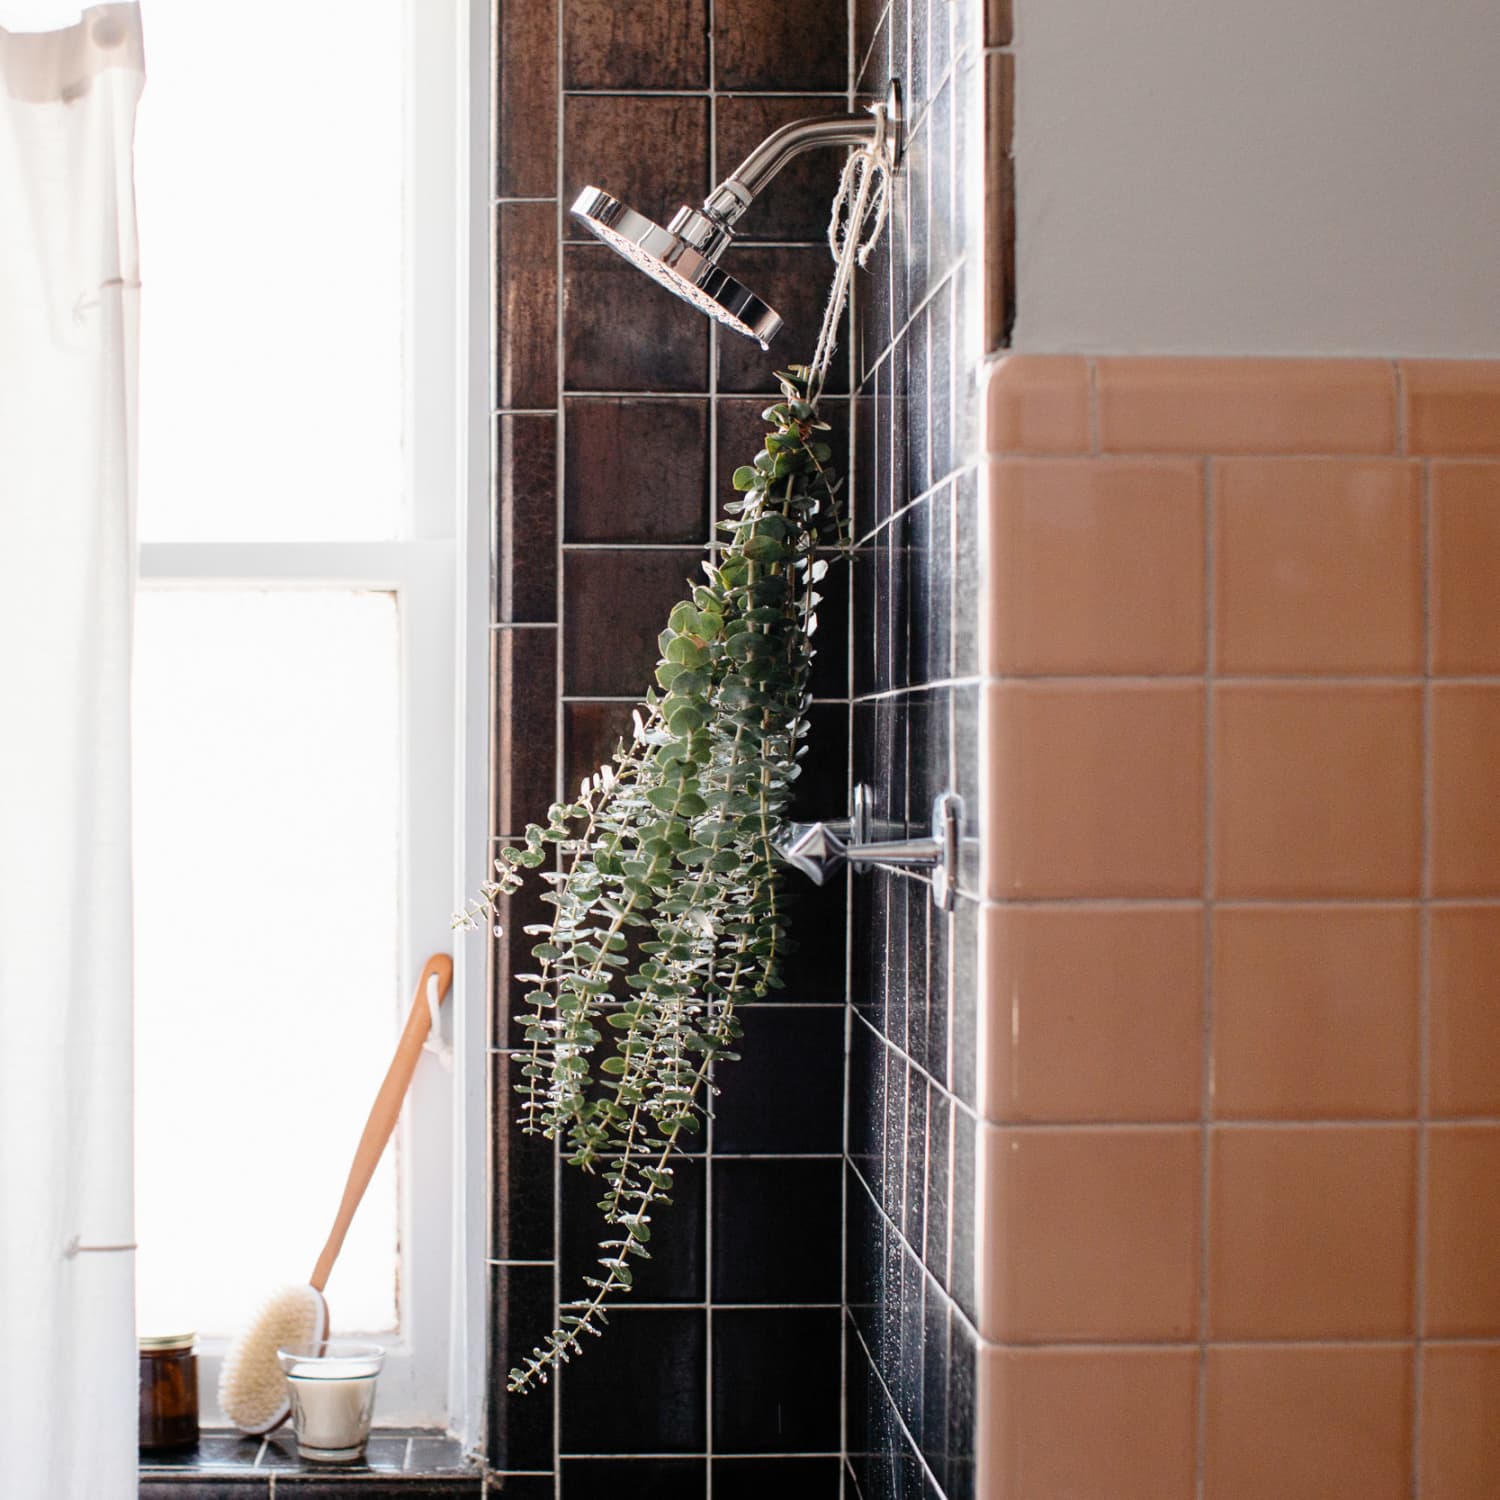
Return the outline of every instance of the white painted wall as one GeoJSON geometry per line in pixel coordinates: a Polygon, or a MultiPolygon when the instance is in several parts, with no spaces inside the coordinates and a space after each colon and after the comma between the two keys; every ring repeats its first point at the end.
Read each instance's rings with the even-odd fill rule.
{"type": "Polygon", "coordinates": [[[1018,311],[1014,347],[1030,351],[1377,354],[1500,356],[1500,0],[1017,0],[1018,311]]]}

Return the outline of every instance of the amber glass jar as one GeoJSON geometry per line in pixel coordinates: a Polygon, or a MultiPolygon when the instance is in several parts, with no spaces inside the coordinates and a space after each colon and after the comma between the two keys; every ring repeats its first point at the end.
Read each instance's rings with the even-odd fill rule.
{"type": "Polygon", "coordinates": [[[197,1370],[193,1333],[139,1338],[139,1447],[143,1450],[175,1449],[195,1446],[199,1437],[199,1416],[197,1370]]]}

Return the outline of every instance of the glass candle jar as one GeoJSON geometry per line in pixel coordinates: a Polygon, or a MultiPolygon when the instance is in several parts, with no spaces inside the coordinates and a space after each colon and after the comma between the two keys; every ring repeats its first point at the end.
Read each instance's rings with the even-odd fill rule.
{"type": "Polygon", "coordinates": [[[369,1438],[377,1379],[385,1354],[381,1346],[339,1341],[324,1341],[280,1348],[277,1355],[288,1385],[298,1452],[304,1459],[327,1462],[348,1462],[360,1459],[369,1438]]]}
{"type": "Polygon", "coordinates": [[[196,1355],[194,1351],[194,1333],[139,1338],[139,1447],[144,1451],[193,1447],[199,1440],[199,1412],[196,1355]]]}

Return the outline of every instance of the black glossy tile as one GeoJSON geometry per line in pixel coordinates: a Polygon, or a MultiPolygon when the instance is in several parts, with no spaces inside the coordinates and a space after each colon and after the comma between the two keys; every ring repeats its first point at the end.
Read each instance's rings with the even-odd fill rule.
{"type": "Polygon", "coordinates": [[[715,85],[719,90],[842,91],[847,85],[848,13],[843,5],[821,4],[809,7],[798,0],[716,0],[713,17],[715,85]]]}
{"type": "MultiPolygon", "coordinates": [[[[928,118],[925,114],[917,122],[906,140],[901,169],[906,178],[906,236],[904,248],[904,270],[909,304],[915,306],[926,296],[931,284],[930,241],[931,179],[934,168],[933,138],[928,118]]],[[[936,156],[937,169],[945,172],[950,168],[944,152],[936,156]]]]}
{"type": "MultiPolygon", "coordinates": [[[[865,543],[853,553],[851,562],[853,603],[851,628],[853,633],[852,668],[852,691],[858,697],[878,691],[880,686],[878,674],[879,641],[877,591],[882,585],[881,559],[874,544],[865,543]]],[[[870,783],[870,775],[861,774],[858,729],[856,733],[856,782],[870,783]]]]}
{"type": "Polygon", "coordinates": [[[899,1229],[902,1224],[907,1146],[906,1136],[910,1071],[904,1058],[897,1050],[889,1049],[886,1079],[886,1108],[881,1187],[878,1201],[887,1218],[899,1229]]]}
{"type": "Polygon", "coordinates": [[[494,552],[496,615],[500,622],[549,623],[557,618],[557,494],[558,456],[554,415],[504,415],[497,420],[496,451],[496,502],[494,552]]]}
{"type": "MultiPolygon", "coordinates": [[[[815,350],[834,267],[826,245],[781,247],[741,245],[726,253],[722,268],[779,312],[785,324],[767,352],[752,340],[725,328],[717,327],[719,389],[727,393],[779,393],[775,373],[793,363],[807,364],[815,350]]],[[[846,361],[834,359],[825,387],[831,395],[847,391],[846,361]]]]}
{"type": "Polygon", "coordinates": [[[949,1332],[951,1304],[930,1280],[924,1290],[923,1312],[922,1383],[922,1415],[919,1443],[927,1464],[945,1488],[947,1480],[949,1355],[949,1332]]]}
{"type": "Polygon", "coordinates": [[[793,795],[789,815],[801,821],[848,817],[849,710],[844,704],[815,704],[807,711],[808,732],[801,745],[805,752],[799,760],[800,774],[793,784],[793,795]]]}
{"type": "Polygon", "coordinates": [[[571,796],[584,778],[592,775],[602,766],[612,761],[616,748],[622,739],[628,743],[632,737],[634,705],[629,702],[604,701],[600,702],[571,702],[564,705],[564,787],[571,796]]]}
{"type": "Polygon", "coordinates": [[[492,939],[494,948],[491,1045],[510,1050],[523,1045],[524,1022],[516,1020],[524,994],[532,986],[516,976],[534,971],[531,949],[541,939],[525,932],[524,928],[550,920],[553,909],[540,899],[546,887],[540,878],[541,871],[528,872],[520,891],[499,901],[497,914],[501,935],[492,939]]]}
{"type": "Polygon", "coordinates": [[[851,1161],[878,1200],[880,1195],[884,1162],[884,1138],[887,1050],[870,1025],[857,1017],[851,1022],[849,1068],[849,1153],[851,1161]]]}
{"type": "MultiPolygon", "coordinates": [[[[564,103],[563,175],[564,199],[569,206],[586,186],[597,187],[663,226],[684,203],[697,205],[710,191],[708,99],[703,96],[645,96],[602,93],[570,96],[564,103]]],[[[563,230],[568,240],[589,240],[589,231],[569,214],[563,230]]]]}
{"type": "Polygon", "coordinates": [[[763,1500],[772,1495],[784,1497],[788,1500],[838,1500],[840,1460],[837,1456],[804,1458],[716,1459],[713,1463],[713,1493],[716,1500],[763,1500]]]}
{"type": "Polygon", "coordinates": [[[487,1497],[503,1496],[503,1500],[554,1500],[556,1492],[556,1482],[552,1474],[522,1474],[492,1475],[485,1493],[487,1497]]]}
{"type": "Polygon", "coordinates": [[[950,748],[950,771],[953,789],[962,800],[963,822],[961,830],[958,889],[973,896],[979,890],[979,851],[978,822],[983,793],[979,773],[979,731],[980,691],[978,687],[966,685],[955,688],[952,695],[952,724],[950,748]]]}
{"type": "Polygon", "coordinates": [[[569,391],[632,392],[704,392],[707,388],[710,322],[704,315],[652,281],[606,245],[567,245],[564,250],[563,274],[565,383],[569,391]]]}
{"type": "Polygon", "coordinates": [[[703,1452],[706,1439],[704,1402],[706,1346],[706,1313],[696,1310],[641,1310],[621,1308],[611,1313],[607,1332],[561,1373],[561,1452],[570,1455],[643,1453],[660,1454],[703,1452]]]}
{"type": "Polygon", "coordinates": [[[920,1443],[921,1436],[924,1367],[922,1356],[924,1333],[923,1308],[924,1274],[919,1261],[906,1246],[903,1253],[900,1298],[900,1318],[898,1368],[893,1391],[906,1429],[920,1443]]]}
{"type": "Polygon", "coordinates": [[[949,1059],[951,1048],[951,997],[948,976],[950,964],[952,916],[930,908],[927,941],[927,986],[929,998],[927,1012],[928,1037],[927,1044],[927,1063],[929,1072],[937,1082],[947,1088],[949,1081],[949,1059]]]}
{"type": "Polygon", "coordinates": [[[565,404],[564,539],[576,543],[709,543],[708,401],[634,400],[571,397],[565,404]]]}
{"type": "MultiPolygon", "coordinates": [[[[909,602],[909,678],[916,685],[949,678],[952,668],[953,598],[952,513],[951,487],[944,485],[912,509],[909,527],[907,598],[909,602]]],[[[915,759],[917,745],[913,745],[913,782],[918,780],[915,759]]],[[[946,769],[936,779],[946,786],[946,769]]]]}
{"type": "Polygon", "coordinates": [[[884,60],[884,28],[889,9],[889,0],[853,0],[853,63],[858,75],[857,83],[863,89],[875,62],[872,53],[878,51],[882,72],[884,60]]]}
{"type": "Polygon", "coordinates": [[[930,441],[930,389],[936,381],[937,372],[931,361],[928,342],[929,308],[924,307],[917,311],[902,337],[899,347],[904,384],[900,408],[906,429],[906,500],[915,499],[929,490],[932,480],[930,441]]]}
{"type": "Polygon", "coordinates": [[[924,128],[929,164],[927,176],[928,193],[920,227],[914,222],[912,227],[914,236],[919,232],[926,237],[921,252],[925,273],[925,287],[929,288],[942,280],[952,268],[965,242],[955,235],[954,215],[957,192],[955,175],[959,168],[954,156],[953,111],[956,84],[951,81],[941,89],[931,105],[924,128]]]}
{"type": "Polygon", "coordinates": [[[708,33],[706,0],[634,0],[623,6],[616,0],[564,0],[564,84],[571,89],[696,89],[708,85],[708,33]]]}
{"type": "Polygon", "coordinates": [[[976,1374],[977,1344],[969,1324],[954,1311],[950,1320],[949,1371],[947,1397],[948,1419],[948,1500],[975,1500],[974,1467],[974,1443],[976,1416],[976,1374]]]}
{"type": "Polygon", "coordinates": [[[949,1083],[956,1097],[973,1108],[977,1102],[977,1045],[980,959],[979,948],[980,906],[962,895],[954,908],[952,933],[950,1022],[952,1029],[952,1077],[949,1083]]]}
{"type": "Polygon", "coordinates": [[[860,378],[866,381],[888,352],[896,326],[893,322],[891,294],[893,271],[891,232],[889,226],[876,242],[869,256],[867,265],[854,275],[851,294],[855,326],[855,365],[860,378]]]}
{"type": "Polygon", "coordinates": [[[557,213],[552,203],[503,203],[496,208],[495,233],[497,404],[500,408],[536,409],[554,407],[557,399],[557,300],[556,259],[557,213]]]}
{"type": "Polygon", "coordinates": [[[836,1309],[716,1310],[713,1320],[713,1437],[715,1453],[785,1453],[837,1451],[840,1445],[841,1313],[836,1309]]]}
{"type": "Polygon", "coordinates": [[[493,1468],[541,1469],[551,1466],[553,1447],[553,1401],[547,1388],[524,1396],[510,1396],[505,1391],[506,1377],[556,1324],[551,1266],[491,1266],[490,1343],[489,1369],[491,1374],[488,1457],[493,1468]]]}
{"type": "Polygon", "coordinates": [[[153,1470],[194,1471],[209,1469],[246,1469],[253,1466],[261,1448],[261,1438],[229,1433],[203,1431],[197,1444],[190,1448],[148,1451],[140,1453],[140,1468],[153,1470]]]}
{"type": "Polygon", "coordinates": [[[514,1086],[523,1081],[520,1070],[524,1058],[495,1054],[491,1058],[492,1105],[491,1116],[495,1136],[490,1223],[490,1257],[503,1260],[539,1260],[552,1258],[554,1236],[555,1144],[538,1133],[526,1134],[518,1124],[522,1098],[514,1086]]]}
{"type": "Polygon", "coordinates": [[[932,1090],[929,1099],[925,1161],[927,1176],[927,1201],[923,1240],[921,1246],[926,1267],[946,1290],[948,1283],[948,1257],[952,1185],[951,1153],[952,1147],[952,1105],[947,1096],[939,1090],[932,1090]]]}
{"type": "Polygon", "coordinates": [[[738,1046],[742,1061],[727,1065],[715,1079],[721,1091],[714,1102],[714,1147],[715,1151],[799,1154],[841,1151],[844,1015],[836,1008],[824,1006],[761,1008],[751,1005],[743,1009],[744,1035],[738,1046]]]}
{"type": "MultiPolygon", "coordinates": [[[[822,243],[826,237],[832,200],[840,165],[835,154],[813,150],[793,159],[775,177],[735,227],[737,243],[806,241],[822,243]]],[[[843,115],[848,111],[844,95],[791,96],[723,95],[716,102],[716,144],[720,177],[725,177],[769,135],[791,122],[811,118],[843,115]]]]}
{"type": "MultiPolygon", "coordinates": [[[[674,1181],[668,1206],[659,1203],[652,1209],[651,1259],[633,1259],[634,1286],[629,1298],[632,1303],[701,1303],[706,1297],[705,1198],[705,1162],[684,1155],[673,1162],[674,1181]]],[[[565,1166],[562,1173],[561,1216],[561,1276],[564,1299],[584,1292],[584,1278],[601,1276],[599,1241],[603,1236],[618,1237],[604,1222],[598,1204],[608,1194],[602,1177],[565,1166]]]]}
{"type": "Polygon", "coordinates": [[[549,626],[525,627],[499,627],[492,631],[492,668],[494,724],[492,813],[498,835],[520,834],[528,823],[542,821],[556,794],[556,763],[554,709],[556,694],[556,630],[549,626]]]}
{"type": "Polygon", "coordinates": [[[702,1500],[707,1488],[707,1460],[703,1458],[612,1458],[608,1459],[568,1459],[561,1464],[561,1494],[564,1500],[622,1500],[626,1495],[632,1500],[702,1500]]]}
{"type": "Polygon", "coordinates": [[[563,692],[583,696],[623,696],[637,701],[651,685],[659,655],[657,638],[676,602],[687,595],[699,573],[699,555],[690,550],[672,551],[640,548],[633,549],[566,552],[564,559],[565,625],[563,652],[563,692]]]}
{"type": "Polygon", "coordinates": [[[851,535],[857,538],[865,534],[873,507],[873,477],[876,460],[875,443],[875,406],[873,389],[863,385],[852,401],[851,441],[853,450],[852,476],[848,496],[851,535]]]}
{"type": "Polygon", "coordinates": [[[443,1478],[426,1477],[420,1478],[354,1474],[317,1476],[289,1473],[276,1475],[275,1491],[276,1497],[290,1497],[294,1500],[361,1500],[364,1496],[376,1500],[472,1500],[482,1496],[482,1480],[479,1476],[443,1478]]]}
{"type": "Polygon", "coordinates": [[[954,538],[952,599],[953,676],[961,678],[973,676],[978,672],[980,619],[979,614],[980,575],[979,546],[979,471],[971,467],[958,476],[953,486],[954,538]]]}
{"type": "Polygon", "coordinates": [[[719,1303],[764,1303],[839,1302],[841,1295],[840,1245],[842,1165],[839,1160],[791,1160],[726,1160],[713,1163],[713,1246],[712,1299],[719,1303]]]}
{"type": "Polygon", "coordinates": [[[927,394],[929,457],[929,484],[950,475],[956,464],[953,419],[954,355],[952,283],[948,280],[938,288],[927,308],[930,373],[927,394]]]}
{"type": "Polygon", "coordinates": [[[817,625],[813,640],[815,651],[809,682],[810,691],[814,697],[844,698],[849,692],[849,566],[842,556],[830,552],[827,557],[830,569],[816,590],[822,596],[816,612],[817,625]]]}
{"type": "Polygon", "coordinates": [[[885,575],[882,590],[884,604],[878,616],[885,642],[885,665],[877,669],[885,684],[893,688],[907,687],[910,682],[910,659],[911,613],[908,600],[912,514],[911,510],[905,510],[893,517],[885,532],[887,544],[883,552],[885,575]]]}
{"type": "Polygon", "coordinates": [[[924,1243],[925,1229],[926,1150],[929,1084],[913,1067],[909,1072],[905,1129],[906,1152],[901,1227],[906,1241],[919,1255],[924,1243]]]}
{"type": "MultiPolygon", "coordinates": [[[[845,872],[834,872],[820,888],[796,872],[787,871],[782,890],[791,923],[789,946],[782,968],[784,988],[772,994],[777,1001],[842,1006],[846,995],[846,960],[844,936],[848,895],[848,878],[845,872]]],[[[836,804],[826,804],[823,816],[833,815],[827,810],[836,804]]]]}
{"type": "Polygon", "coordinates": [[[878,1269],[883,1260],[885,1226],[865,1185],[851,1168],[845,1168],[848,1217],[846,1231],[846,1289],[847,1305],[853,1321],[867,1336],[871,1335],[873,1315],[879,1283],[878,1269]]]}
{"type": "Polygon", "coordinates": [[[556,151],[558,95],[557,58],[557,6],[536,4],[534,0],[499,0],[495,11],[497,74],[494,108],[496,197],[538,197],[554,196],[557,190],[556,151]]]}
{"type": "Polygon", "coordinates": [[[207,1478],[184,1473],[168,1477],[160,1473],[142,1477],[139,1483],[138,1500],[269,1500],[269,1476],[251,1474],[207,1478]]]}
{"type": "Polygon", "coordinates": [[[956,1106],[953,1111],[953,1153],[951,1163],[949,1293],[971,1320],[977,1318],[975,1216],[976,1194],[976,1123],[972,1114],[956,1106]]]}

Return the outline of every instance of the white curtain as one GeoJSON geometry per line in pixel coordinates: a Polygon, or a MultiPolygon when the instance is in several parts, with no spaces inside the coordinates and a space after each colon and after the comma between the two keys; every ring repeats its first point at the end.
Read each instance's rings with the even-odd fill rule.
{"type": "Polygon", "coordinates": [[[144,73],[138,7],[115,3],[77,11],[60,30],[24,32],[0,5],[0,1027],[0,1496],[7,1500],[118,1500],[136,1494],[136,1358],[133,1327],[129,678],[134,535],[135,381],[139,285],[131,176],[132,129],[144,73]]]}

